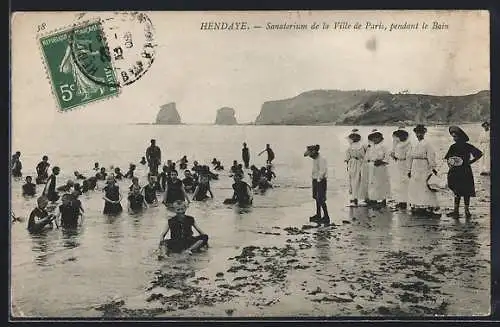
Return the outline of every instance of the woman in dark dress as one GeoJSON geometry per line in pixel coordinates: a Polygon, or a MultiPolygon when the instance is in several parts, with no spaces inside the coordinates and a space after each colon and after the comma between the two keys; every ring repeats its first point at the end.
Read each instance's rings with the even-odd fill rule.
{"type": "Polygon", "coordinates": [[[471,214],[469,210],[470,198],[476,196],[473,175],[471,165],[482,157],[483,153],[474,146],[468,143],[469,138],[463,130],[456,126],[451,126],[448,131],[453,138],[455,143],[451,145],[445,157],[448,163],[449,168],[448,175],[448,187],[455,193],[454,204],[454,211],[446,215],[450,217],[458,218],[459,214],[459,208],[461,197],[464,197],[464,208],[466,218],[470,218],[471,214]]]}
{"type": "Polygon", "coordinates": [[[103,189],[105,194],[103,198],[105,202],[103,213],[107,215],[113,215],[121,213],[123,209],[120,202],[121,200],[121,196],[118,185],[116,185],[115,180],[113,176],[108,176],[107,181],[107,185],[103,189]]]}

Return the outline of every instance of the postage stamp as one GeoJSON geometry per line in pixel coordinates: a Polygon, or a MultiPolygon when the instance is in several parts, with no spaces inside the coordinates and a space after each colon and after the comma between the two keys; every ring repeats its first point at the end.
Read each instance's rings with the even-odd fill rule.
{"type": "Polygon", "coordinates": [[[102,31],[101,21],[89,21],[76,26],[41,37],[39,41],[54,94],[56,98],[61,111],[66,111],[75,107],[106,98],[118,95],[119,91],[116,74],[113,68],[102,31]],[[94,57],[99,57],[99,60],[93,60],[94,57]],[[87,77],[91,72],[92,78],[87,77]]]}

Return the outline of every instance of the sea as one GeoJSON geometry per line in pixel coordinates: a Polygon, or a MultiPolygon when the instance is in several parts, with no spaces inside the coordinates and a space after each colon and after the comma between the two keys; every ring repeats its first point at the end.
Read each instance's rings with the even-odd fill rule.
{"type": "MultiPolygon", "coordinates": [[[[409,303],[390,290],[384,293],[391,299],[383,296],[370,300],[360,297],[337,305],[308,300],[310,290],[319,287],[331,294],[336,293],[333,278],[372,271],[382,285],[390,285],[397,275],[378,267],[388,260],[387,254],[401,251],[431,260],[429,254],[452,256],[448,264],[455,269],[427,281],[441,290],[438,301],[447,301],[446,315],[488,315],[490,310],[490,182],[488,177],[479,177],[478,164],[473,167],[479,197],[472,199],[473,224],[458,223],[446,218],[436,221],[417,221],[407,214],[389,210],[384,213],[357,212],[348,207],[347,178],[344,156],[348,145],[346,137],[354,126],[316,126],[110,125],[62,126],[44,128],[36,130],[14,126],[12,133],[12,152],[20,151],[24,175],[36,176],[35,166],[46,154],[52,166],[61,167],[58,186],[72,178],[75,170],[88,177],[96,173],[92,170],[95,161],[105,168],[118,167],[125,173],[130,163],[136,163],[141,186],[146,183],[147,167],[139,163],[152,138],[162,150],[162,161],[169,159],[175,161],[186,155],[191,166],[194,160],[209,165],[213,158],[220,160],[225,168],[218,180],[210,182],[215,199],[191,203],[187,212],[210,237],[208,251],[185,259],[158,259],[157,250],[161,232],[172,213],[162,206],[152,207],[139,214],[130,214],[125,211],[119,216],[111,218],[102,214],[104,203],[99,190],[80,196],[85,212],[84,226],[77,231],[69,232],[55,229],[42,235],[31,235],[26,231],[27,217],[36,204],[36,198],[24,198],[21,194],[23,179],[11,181],[11,211],[25,221],[10,224],[10,289],[14,315],[25,317],[100,317],[103,313],[95,308],[114,299],[123,299],[126,305],[141,307],[149,305],[141,298],[157,272],[180,266],[210,278],[230,265],[228,258],[236,256],[246,246],[285,245],[290,238],[282,230],[289,226],[301,228],[314,213],[314,203],[311,197],[311,159],[303,156],[306,145],[319,144],[321,153],[328,162],[328,185],[327,200],[332,220],[337,225],[338,239],[318,242],[309,240],[310,247],[297,255],[297,259],[317,268],[306,274],[289,273],[285,284],[290,291],[276,290],[266,298],[267,306],[257,305],[251,294],[239,294],[237,302],[225,302],[212,306],[194,305],[188,308],[165,312],[163,316],[225,316],[229,307],[234,316],[254,317],[269,316],[350,316],[384,313],[379,307],[404,306],[409,303]],[[241,161],[242,142],[249,144],[252,165],[265,166],[266,154],[257,155],[269,143],[276,154],[273,167],[277,177],[273,182],[274,188],[263,194],[255,194],[253,207],[245,211],[222,204],[223,200],[232,196],[230,169],[233,160],[241,161]],[[369,228],[359,222],[364,220],[372,222],[369,228]],[[309,282],[310,288],[297,286],[309,282]],[[476,263],[475,268],[469,268],[469,263],[476,263]]],[[[445,174],[447,167],[442,159],[452,142],[446,126],[430,126],[426,137],[436,149],[440,172],[445,174]]],[[[395,126],[356,126],[366,142],[366,134],[376,128],[385,136],[384,144],[390,149],[395,126]]],[[[473,144],[477,145],[481,127],[477,124],[463,125],[473,144]]],[[[440,207],[447,211],[453,204],[453,197],[448,191],[439,194],[440,207]]],[[[118,182],[124,199],[121,204],[126,208],[126,194],[130,181],[125,180],[118,182]]],[[[37,191],[40,195],[44,185],[37,185],[37,191]]],[[[415,137],[408,126],[412,141],[415,137]]],[[[431,273],[430,265],[423,270],[431,273]]],[[[216,282],[206,287],[218,287],[216,282]]],[[[353,287],[359,286],[353,278],[353,287]]]]}

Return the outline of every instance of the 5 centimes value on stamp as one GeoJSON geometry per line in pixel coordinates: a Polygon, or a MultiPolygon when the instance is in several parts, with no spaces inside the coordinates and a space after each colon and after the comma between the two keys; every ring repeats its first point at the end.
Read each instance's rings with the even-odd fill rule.
{"type": "Polygon", "coordinates": [[[107,56],[107,47],[102,36],[102,24],[98,21],[88,21],[81,24],[43,36],[39,40],[48,73],[60,110],[64,111],[105,98],[118,95],[119,91],[116,74],[111,61],[102,59],[107,56]],[[94,79],[89,79],[82,68],[92,71],[94,79]],[[101,58],[98,60],[88,60],[95,57],[101,58]],[[73,51],[78,48],[78,52],[73,51]]]}
{"type": "MultiPolygon", "coordinates": [[[[102,29],[101,37],[106,45],[100,56],[90,56],[80,53],[83,49],[79,46],[80,34],[75,32],[71,36],[72,52],[74,56],[81,59],[76,62],[83,73],[88,78],[101,85],[111,87],[121,87],[134,83],[147,73],[154,61],[156,44],[154,40],[154,27],[150,19],[145,13],[135,12],[116,12],[100,14],[98,18],[101,23],[102,29]],[[106,64],[111,61],[117,80],[103,79],[97,72],[95,68],[106,64]]],[[[79,15],[78,19],[88,19],[89,14],[85,14],[79,15]]]]}

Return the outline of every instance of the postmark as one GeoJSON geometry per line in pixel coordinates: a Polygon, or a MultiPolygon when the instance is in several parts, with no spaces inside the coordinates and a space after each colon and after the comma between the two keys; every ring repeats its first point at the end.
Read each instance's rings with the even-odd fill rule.
{"type": "MultiPolygon", "coordinates": [[[[150,19],[145,13],[135,12],[116,12],[111,14],[105,14],[98,17],[102,27],[102,31],[100,37],[105,45],[100,51],[101,56],[90,56],[86,55],[86,49],[82,49],[79,45],[81,35],[76,30],[71,35],[71,50],[75,57],[78,58],[77,64],[83,74],[89,79],[100,85],[111,87],[122,87],[134,83],[146,74],[154,62],[156,44],[154,38],[154,27],[150,19]],[[117,80],[106,79],[96,73],[96,68],[109,63],[111,61],[117,80]]],[[[80,14],[78,20],[87,19],[88,14],[80,14]]]]}
{"type": "Polygon", "coordinates": [[[101,60],[90,60],[94,65],[85,68],[93,73],[93,79],[89,78],[82,70],[83,66],[79,64],[83,58],[104,57],[106,46],[105,41],[102,37],[102,26],[100,21],[86,21],[60,31],[53,32],[40,38],[39,42],[54,94],[57,100],[61,112],[102,99],[118,95],[119,91],[116,74],[111,61],[101,60]],[[73,35],[77,35],[78,42],[72,41],[73,35]],[[71,50],[75,48],[79,49],[78,54],[71,50]],[[97,84],[96,80],[103,81],[97,84]]]}

